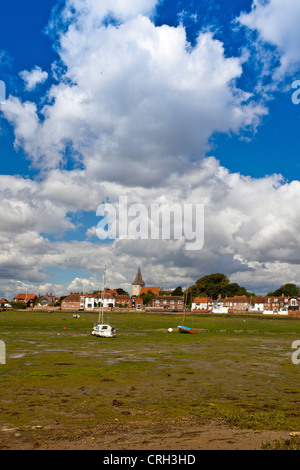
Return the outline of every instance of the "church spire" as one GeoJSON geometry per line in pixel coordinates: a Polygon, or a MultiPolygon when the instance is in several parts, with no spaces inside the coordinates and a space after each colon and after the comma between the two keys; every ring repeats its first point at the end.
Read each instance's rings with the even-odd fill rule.
{"type": "Polygon", "coordinates": [[[132,284],[132,285],[137,286],[139,286],[144,287],[145,285],[144,281],[143,280],[140,268],[139,266],[137,272],[135,279],[132,284]]]}

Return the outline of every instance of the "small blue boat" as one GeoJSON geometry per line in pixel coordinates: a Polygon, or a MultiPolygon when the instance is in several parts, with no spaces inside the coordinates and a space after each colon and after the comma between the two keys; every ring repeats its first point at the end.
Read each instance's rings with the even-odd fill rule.
{"type": "MultiPolygon", "coordinates": [[[[179,333],[189,334],[193,334],[197,333],[197,330],[192,328],[181,325],[177,327],[179,333]]],[[[190,274],[189,273],[187,289],[185,298],[184,309],[183,322],[184,322],[186,310],[186,305],[187,297],[188,293],[189,285],[190,274]]]]}
{"type": "Polygon", "coordinates": [[[179,333],[189,334],[193,334],[197,333],[197,330],[192,328],[191,328],[181,325],[182,326],[178,326],[178,329],[179,333]]]}

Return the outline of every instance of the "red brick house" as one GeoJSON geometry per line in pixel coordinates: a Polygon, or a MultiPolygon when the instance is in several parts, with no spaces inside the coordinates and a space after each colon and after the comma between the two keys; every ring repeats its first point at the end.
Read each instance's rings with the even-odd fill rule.
{"type": "Polygon", "coordinates": [[[184,296],[157,296],[157,297],[153,299],[152,306],[152,307],[170,311],[174,310],[183,311],[184,309],[184,296]]]}
{"type": "Polygon", "coordinates": [[[128,295],[118,295],[115,299],[115,305],[116,307],[127,308],[131,308],[132,306],[132,301],[128,295]]]}
{"type": "Polygon", "coordinates": [[[77,293],[71,293],[71,294],[63,299],[61,303],[61,309],[64,310],[83,310],[84,308],[84,304],[85,296],[81,294],[77,293]]]}
{"type": "Polygon", "coordinates": [[[30,308],[34,307],[35,303],[36,303],[37,297],[35,294],[19,294],[13,298],[12,301],[13,302],[21,302],[25,304],[26,304],[27,307],[30,308]]]}
{"type": "Polygon", "coordinates": [[[299,299],[296,297],[290,297],[282,295],[280,296],[261,296],[257,297],[254,301],[254,305],[252,309],[254,311],[262,312],[266,313],[270,312],[271,313],[283,313],[288,314],[288,312],[299,311],[299,299]]]}
{"type": "Polygon", "coordinates": [[[144,306],[143,301],[141,297],[137,297],[139,298],[135,299],[135,306],[136,310],[138,310],[139,311],[144,309],[144,306]]]}

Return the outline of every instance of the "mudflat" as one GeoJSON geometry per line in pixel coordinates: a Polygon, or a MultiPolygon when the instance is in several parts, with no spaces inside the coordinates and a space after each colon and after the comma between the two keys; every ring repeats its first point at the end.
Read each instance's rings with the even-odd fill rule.
{"type": "Polygon", "coordinates": [[[12,311],[0,313],[0,338],[6,344],[6,364],[0,366],[0,449],[47,449],[156,450],[257,449],[266,448],[276,442],[293,442],[294,449],[298,447],[297,434],[300,430],[300,412],[299,365],[292,363],[292,343],[300,338],[300,321],[296,318],[282,318],[246,315],[199,315],[185,318],[186,323],[199,331],[193,335],[179,334],[176,329],[183,319],[177,315],[137,313],[111,313],[109,322],[117,327],[116,338],[97,338],[90,334],[98,315],[91,313],[81,313],[79,318],[74,318],[72,312],[28,312],[12,311]]]}

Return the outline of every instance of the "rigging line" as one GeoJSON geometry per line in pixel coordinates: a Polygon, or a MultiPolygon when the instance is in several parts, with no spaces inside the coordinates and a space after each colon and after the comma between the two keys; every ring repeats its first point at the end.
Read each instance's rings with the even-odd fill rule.
{"type": "Polygon", "coordinates": [[[187,289],[186,291],[184,303],[184,309],[183,320],[182,324],[184,325],[184,321],[186,310],[186,306],[188,294],[189,282],[190,277],[190,273],[189,272],[188,279],[187,289]]]}

